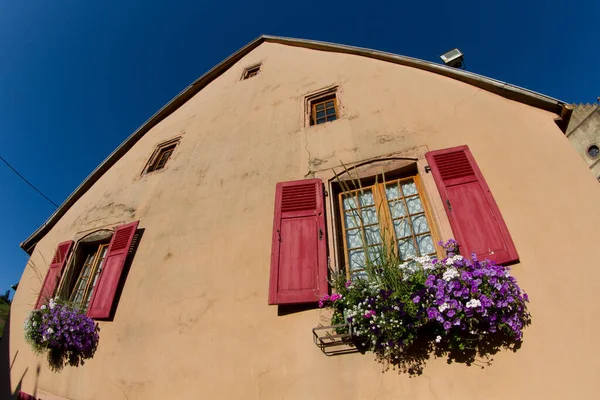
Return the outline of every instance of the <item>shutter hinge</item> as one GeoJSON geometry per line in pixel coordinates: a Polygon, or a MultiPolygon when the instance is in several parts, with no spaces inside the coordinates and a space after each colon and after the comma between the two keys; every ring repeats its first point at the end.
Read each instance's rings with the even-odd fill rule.
{"type": "Polygon", "coordinates": [[[431,171],[431,167],[428,165],[427,164],[424,168],[425,172],[428,173],[431,171]]]}
{"type": "Polygon", "coordinates": [[[449,211],[452,211],[452,207],[450,201],[447,199],[446,198],[446,203],[449,211]]]}
{"type": "Polygon", "coordinates": [[[327,190],[324,190],[324,196],[326,197],[330,196],[329,195],[327,190]]]}

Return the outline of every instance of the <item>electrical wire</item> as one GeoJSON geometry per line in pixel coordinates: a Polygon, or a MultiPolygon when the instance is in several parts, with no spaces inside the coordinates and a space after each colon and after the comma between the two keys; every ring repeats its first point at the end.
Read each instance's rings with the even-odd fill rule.
{"type": "Polygon", "coordinates": [[[50,199],[39,190],[23,176],[14,168],[1,156],[0,155],[0,160],[2,161],[16,174],[26,183],[43,197],[49,202],[57,208],[60,207],[50,199]]]}

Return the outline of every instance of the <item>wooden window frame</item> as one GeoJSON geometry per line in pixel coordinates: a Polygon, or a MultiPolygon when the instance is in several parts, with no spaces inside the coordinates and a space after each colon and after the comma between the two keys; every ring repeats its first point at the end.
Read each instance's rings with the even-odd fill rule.
{"type": "MultiPolygon", "coordinates": [[[[388,184],[412,180],[417,188],[417,194],[408,197],[419,197],[423,208],[422,212],[410,214],[404,195],[399,199],[403,201],[407,214],[403,217],[409,219],[411,235],[406,237],[412,239],[414,247],[418,251],[417,237],[430,234],[435,248],[435,256],[440,257],[441,250],[438,244],[440,237],[425,188],[418,173],[404,174],[387,179],[377,181],[376,177],[366,179],[367,181],[375,179],[375,182],[367,183],[359,188],[345,191],[341,188],[336,193],[337,198],[335,216],[338,220],[341,229],[337,232],[342,237],[337,243],[341,243],[347,279],[352,279],[352,274],[357,272],[350,269],[349,251],[346,234],[347,230],[344,215],[343,200],[344,194],[363,192],[370,188],[374,198],[374,204],[383,241],[389,241],[395,254],[398,254],[398,240],[393,223],[394,219],[391,214],[387,197],[385,193],[385,188],[388,184]],[[410,221],[411,217],[418,214],[424,214],[430,230],[428,233],[416,234],[410,221]]],[[[365,236],[365,225],[361,223],[359,228],[363,242],[367,247],[374,247],[378,245],[368,246],[365,236]]],[[[357,211],[360,215],[361,206],[356,196],[357,211]]]]}
{"type": "MultiPolygon", "coordinates": [[[[87,262],[87,257],[83,262],[74,285],[69,296],[69,301],[75,303],[74,297],[78,291],[77,289],[85,269],[86,265],[91,264],[91,269],[83,293],[83,295],[80,301],[76,303],[83,309],[87,309],[89,304],[88,297],[91,302],[91,295],[94,289],[93,285],[96,275],[99,271],[98,269],[101,263],[105,260],[108,253],[109,242],[105,242],[103,243],[99,243],[92,260],[91,263],[87,262]],[[104,256],[100,258],[104,249],[106,249],[104,256]]],[[[74,265],[73,267],[77,268],[78,266],[74,265]]],[[[90,246],[96,246],[95,244],[90,246]]],[[[88,253],[89,256],[92,253],[88,253]]]]}
{"type": "Polygon", "coordinates": [[[321,97],[312,101],[311,104],[311,109],[310,122],[311,126],[318,125],[329,122],[333,122],[338,119],[339,119],[339,115],[337,97],[335,93],[329,95],[321,97]],[[326,119],[321,123],[316,122],[321,118],[316,118],[317,112],[317,107],[323,103],[324,106],[322,111],[326,113],[323,118],[326,119]],[[326,120],[328,119],[327,110],[333,108],[335,111],[335,119],[331,121],[326,120]],[[333,99],[333,107],[327,107],[327,103],[331,101],[333,99]]]}
{"type": "Polygon", "coordinates": [[[307,95],[304,97],[304,112],[305,126],[308,127],[318,126],[341,119],[342,115],[341,114],[342,109],[340,100],[341,90],[339,90],[338,86],[332,86],[307,95]],[[333,99],[334,103],[335,111],[335,120],[331,121],[325,121],[324,123],[316,124],[316,106],[331,100],[333,99]]]}
{"type": "Polygon", "coordinates": [[[178,137],[158,144],[155,149],[151,156],[147,162],[143,170],[142,175],[153,173],[159,171],[165,170],[167,164],[173,157],[175,150],[180,143],[181,137],[178,137]],[[157,168],[158,164],[161,160],[163,155],[168,152],[169,150],[170,153],[165,161],[161,167],[157,168]]]}
{"type": "Polygon", "coordinates": [[[246,80],[256,76],[259,75],[260,71],[261,71],[262,63],[258,63],[245,68],[243,71],[242,75],[240,80],[246,80]]]}

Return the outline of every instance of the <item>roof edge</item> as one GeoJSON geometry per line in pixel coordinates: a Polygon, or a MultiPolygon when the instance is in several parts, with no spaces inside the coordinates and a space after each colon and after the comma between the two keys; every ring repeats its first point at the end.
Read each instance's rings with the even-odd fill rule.
{"type": "Polygon", "coordinates": [[[58,221],[84,193],[142,137],[150,130],[232,66],[238,61],[264,42],[269,42],[317,50],[357,55],[411,67],[431,72],[461,81],[499,95],[503,97],[554,113],[560,116],[566,103],[545,95],[504,82],[466,71],[427,61],[380,51],[357,47],[317,41],[266,35],[261,35],[225,59],[193,82],[147,120],[120,145],[79,185],[50,217],[19,246],[31,255],[37,243],[58,221]]]}

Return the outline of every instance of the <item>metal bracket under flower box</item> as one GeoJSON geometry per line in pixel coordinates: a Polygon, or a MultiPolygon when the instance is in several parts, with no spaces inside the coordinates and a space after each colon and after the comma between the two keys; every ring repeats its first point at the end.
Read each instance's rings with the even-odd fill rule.
{"type": "Polygon", "coordinates": [[[360,352],[359,346],[360,342],[363,338],[357,336],[353,334],[352,324],[346,323],[345,324],[341,324],[326,326],[319,326],[312,329],[313,333],[313,341],[321,350],[325,355],[330,356],[337,355],[360,352]]]}

